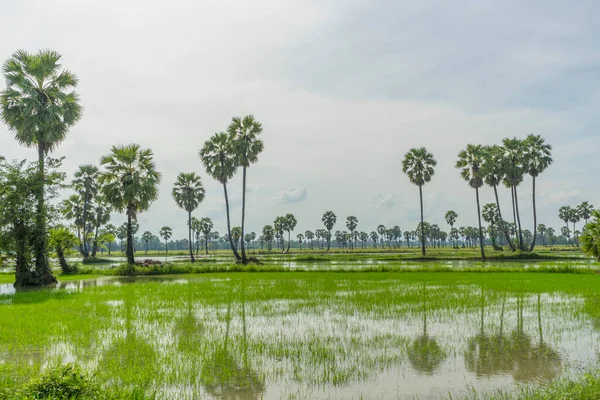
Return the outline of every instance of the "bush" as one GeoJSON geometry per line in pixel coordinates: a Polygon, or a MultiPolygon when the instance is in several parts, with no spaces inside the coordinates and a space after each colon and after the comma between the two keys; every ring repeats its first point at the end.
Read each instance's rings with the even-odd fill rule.
{"type": "Polygon", "coordinates": [[[75,399],[92,399],[101,397],[101,390],[100,386],[80,370],[78,366],[72,364],[68,364],[52,370],[37,378],[32,379],[26,386],[24,390],[25,398],[66,400],[75,399]]]}

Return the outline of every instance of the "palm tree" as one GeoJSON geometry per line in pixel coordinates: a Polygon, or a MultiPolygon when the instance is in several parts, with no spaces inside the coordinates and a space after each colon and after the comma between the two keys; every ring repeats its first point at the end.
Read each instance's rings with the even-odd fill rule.
{"type": "Polygon", "coordinates": [[[302,233],[298,233],[300,234],[297,234],[297,240],[299,244],[300,248],[301,251],[302,248],[302,242],[304,238],[304,235],[302,233]]]}
{"type": "Polygon", "coordinates": [[[498,194],[497,187],[503,181],[505,174],[504,169],[503,148],[500,146],[489,146],[485,148],[485,161],[483,165],[483,171],[485,183],[493,188],[499,217],[500,228],[509,245],[511,252],[515,250],[514,246],[508,232],[508,229],[505,227],[501,212],[498,194]]]}
{"type": "Polygon", "coordinates": [[[285,252],[289,254],[291,239],[291,233],[295,228],[297,224],[297,220],[293,214],[287,214],[284,218],[284,228],[288,233],[288,243],[287,248],[285,252]]]}
{"type": "Polygon", "coordinates": [[[232,239],[234,242],[237,250],[237,247],[240,242],[241,237],[242,239],[241,231],[241,227],[237,226],[236,226],[232,228],[232,239]]]}
{"type": "MultiPolygon", "coordinates": [[[[445,217],[445,221],[450,225],[451,229],[451,232],[454,227],[454,223],[456,222],[458,215],[455,211],[451,210],[450,210],[446,212],[445,217]]],[[[453,242],[453,247],[456,247],[454,243],[453,242]]]]}
{"type": "Polygon", "coordinates": [[[483,172],[481,167],[484,161],[484,148],[480,145],[468,144],[466,149],[459,152],[456,167],[460,170],[461,176],[464,180],[468,182],[469,186],[475,188],[479,229],[479,239],[480,243],[481,257],[485,259],[483,236],[479,195],[479,188],[483,186],[483,172]]]}
{"type": "Polygon", "coordinates": [[[578,223],[581,219],[581,217],[577,208],[572,208],[569,214],[569,222],[573,222],[573,232],[574,240],[576,245],[579,246],[578,239],[578,232],[576,229],[576,223],[578,223]]]}
{"type": "Polygon", "coordinates": [[[376,230],[380,237],[382,242],[382,249],[386,248],[384,242],[387,229],[383,224],[379,224],[381,225],[378,225],[377,230],[376,230]]]}
{"type": "Polygon", "coordinates": [[[483,206],[482,212],[482,216],[485,222],[489,224],[490,239],[491,239],[494,249],[498,249],[498,247],[495,240],[496,236],[496,231],[495,226],[499,219],[497,207],[495,203],[488,203],[483,206]]]}
{"type": "Polygon", "coordinates": [[[583,201],[578,207],[577,205],[577,210],[580,216],[584,219],[585,223],[586,226],[588,222],[588,221],[592,215],[594,208],[588,201],[583,201]]]}
{"type": "Polygon", "coordinates": [[[112,240],[108,242],[108,247],[107,245],[108,251],[108,255],[110,255],[111,251],[111,246],[117,233],[117,228],[112,224],[107,224],[102,231],[102,235],[106,238],[110,238],[112,235],[112,240]]]}
{"type": "Polygon", "coordinates": [[[20,144],[30,147],[36,147],[38,151],[38,161],[39,183],[36,189],[37,204],[36,213],[36,233],[34,241],[36,273],[40,284],[44,285],[56,283],[48,262],[48,250],[47,213],[44,199],[45,165],[45,156],[59,145],[66,137],[70,128],[78,122],[82,114],[82,108],[79,103],[79,96],[74,90],[78,83],[76,75],[67,70],[61,70],[60,53],[48,50],[41,50],[35,55],[22,50],[18,50],[2,65],[2,71],[5,77],[6,87],[0,94],[1,117],[20,144]]]}
{"type": "Polygon", "coordinates": [[[312,242],[314,238],[314,234],[312,231],[308,230],[306,230],[304,235],[309,242],[309,247],[312,251],[313,247],[313,243],[312,242]]]}
{"type": "Polygon", "coordinates": [[[554,238],[555,232],[554,228],[550,227],[548,227],[547,230],[548,241],[549,241],[551,248],[554,243],[554,238]]]}
{"type": "MultiPolygon", "coordinates": [[[[248,115],[242,118],[240,117],[233,117],[228,129],[230,135],[232,140],[234,152],[237,160],[237,165],[243,168],[242,207],[241,236],[244,237],[245,209],[247,168],[252,164],[258,161],[258,156],[263,150],[264,146],[262,140],[258,137],[262,132],[262,124],[255,119],[253,115],[248,115]]],[[[246,265],[247,259],[243,242],[241,244],[242,262],[246,265]]]]}
{"type": "Polygon", "coordinates": [[[517,187],[522,181],[526,172],[525,167],[525,148],[524,141],[514,138],[513,139],[505,138],[503,141],[503,151],[502,164],[505,172],[504,181],[505,186],[511,189],[513,204],[513,215],[517,229],[520,250],[524,250],[524,247],[518,202],[517,187]]]}
{"type": "Polygon", "coordinates": [[[167,226],[163,226],[160,230],[159,233],[160,237],[164,239],[165,241],[165,248],[167,254],[168,252],[168,240],[171,238],[172,234],[172,230],[171,228],[167,226]]]}
{"type": "Polygon", "coordinates": [[[272,242],[274,235],[274,230],[273,226],[269,225],[265,225],[262,231],[262,235],[264,239],[267,243],[268,250],[272,250],[272,242]]]}
{"type": "Polygon", "coordinates": [[[199,222],[200,231],[205,235],[205,251],[207,255],[208,253],[208,244],[209,236],[213,227],[213,223],[211,219],[209,218],[202,218],[199,222]]]}
{"type": "MultiPolygon", "coordinates": [[[[74,175],[75,179],[73,180],[72,184],[77,193],[83,198],[83,204],[82,223],[84,227],[88,227],[86,222],[88,214],[89,206],[99,189],[98,183],[99,169],[95,166],[90,164],[80,165],[74,175]]],[[[86,235],[83,236],[83,257],[85,258],[89,257],[89,247],[86,239],[86,235]]]]}
{"type": "Polygon", "coordinates": [[[110,208],[103,197],[97,195],[96,199],[96,203],[93,209],[92,224],[95,230],[93,243],[91,257],[95,257],[97,253],[98,247],[98,242],[99,230],[102,225],[107,224],[110,220],[110,208]]]}
{"type": "Polygon", "coordinates": [[[594,220],[586,224],[584,228],[583,232],[580,238],[582,248],[585,253],[595,257],[597,261],[600,261],[600,210],[596,210],[592,212],[594,220]]]}
{"type": "Polygon", "coordinates": [[[529,134],[524,142],[525,148],[525,168],[526,170],[532,178],[533,189],[532,192],[533,218],[534,225],[533,238],[529,249],[530,253],[534,249],[536,240],[537,228],[536,198],[535,196],[536,192],[535,188],[536,178],[550,166],[553,161],[551,155],[552,146],[545,143],[545,140],[539,135],[529,134]]]}
{"type": "Polygon", "coordinates": [[[406,153],[402,163],[402,171],[406,174],[411,182],[419,187],[421,222],[421,236],[422,255],[426,255],[424,229],[423,202],[422,187],[425,183],[429,182],[434,174],[434,168],[437,163],[432,154],[424,147],[419,148],[413,148],[406,153]]]}
{"type": "MultiPolygon", "coordinates": [[[[115,210],[126,213],[127,219],[127,262],[132,266],[135,262],[134,257],[132,223],[137,220],[137,213],[148,210],[152,202],[158,198],[158,187],[162,175],[156,171],[152,150],[142,148],[136,144],[126,146],[113,146],[110,154],[101,158],[101,165],[105,166],[105,170],[98,179],[103,186],[102,191],[106,200],[115,210]]],[[[133,269],[129,268],[125,273],[133,273],[133,269]]]]}
{"type": "Polygon", "coordinates": [[[374,245],[374,248],[377,248],[377,243],[379,236],[377,232],[376,231],[372,231],[369,235],[374,245]]]}
{"type": "Polygon", "coordinates": [[[538,224],[537,229],[538,233],[540,234],[542,238],[543,246],[546,247],[546,242],[545,237],[547,230],[545,224],[538,224]]]}
{"type": "MultiPolygon", "coordinates": [[[[573,213],[573,209],[571,207],[567,206],[563,206],[559,208],[558,217],[564,222],[567,229],[568,231],[569,229],[568,223],[570,222],[572,213],[573,213]]],[[[571,246],[574,246],[573,245],[571,241],[571,246]]],[[[570,238],[569,241],[570,243],[570,238]]]]}
{"type": "Polygon", "coordinates": [[[227,185],[228,180],[232,178],[237,169],[237,163],[233,148],[232,142],[227,134],[223,133],[217,133],[205,142],[202,149],[198,152],[207,173],[212,177],[223,185],[226,209],[227,221],[227,236],[234,255],[238,261],[242,259],[238,253],[232,239],[227,185]]]}
{"type": "Polygon", "coordinates": [[[327,211],[323,214],[322,219],[322,221],[324,224],[326,228],[328,233],[327,236],[327,251],[331,250],[330,249],[331,239],[331,231],[337,220],[337,218],[334,212],[332,211],[327,211]]]}
{"type": "MultiPolygon", "coordinates": [[[[358,219],[354,216],[348,216],[346,221],[346,225],[349,230],[353,238],[354,234],[355,229],[356,230],[358,222],[358,219]]],[[[353,240],[352,247],[353,248],[354,248],[356,243],[353,240]]]]}
{"type": "Polygon", "coordinates": [[[202,184],[200,177],[193,172],[189,173],[181,173],[179,174],[172,190],[172,195],[177,205],[188,213],[188,231],[190,259],[192,263],[196,261],[193,254],[192,229],[192,218],[191,213],[196,210],[199,205],[205,198],[205,190],[202,184]]]}
{"type": "Polygon", "coordinates": [[[81,197],[73,193],[68,199],[62,201],[62,212],[64,217],[70,220],[72,220],[77,230],[78,243],[79,251],[83,256],[83,247],[82,243],[81,230],[84,226],[82,220],[83,222],[83,202],[81,197]]]}
{"type": "Polygon", "coordinates": [[[153,238],[154,235],[149,231],[145,231],[142,235],[142,239],[146,244],[146,249],[145,254],[148,254],[149,247],[149,243],[153,238]]]}

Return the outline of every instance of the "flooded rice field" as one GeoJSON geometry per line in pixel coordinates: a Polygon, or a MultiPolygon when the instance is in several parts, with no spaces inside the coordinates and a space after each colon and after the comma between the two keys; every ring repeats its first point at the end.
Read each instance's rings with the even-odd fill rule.
{"type": "MultiPolygon", "coordinates": [[[[266,273],[148,278],[108,278],[62,283],[57,289],[32,292],[16,292],[8,285],[0,285],[0,372],[14,381],[57,363],[76,362],[99,378],[106,386],[141,386],[161,399],[225,398],[230,399],[349,399],[460,398],[475,392],[482,394],[515,389],[520,385],[541,385],[561,377],[576,376],[597,365],[600,334],[596,320],[586,313],[591,295],[561,290],[559,274],[464,274],[266,273]],[[541,288],[534,279],[546,280],[541,288]]],[[[569,279],[591,279],[587,276],[563,275],[569,279]]]]}

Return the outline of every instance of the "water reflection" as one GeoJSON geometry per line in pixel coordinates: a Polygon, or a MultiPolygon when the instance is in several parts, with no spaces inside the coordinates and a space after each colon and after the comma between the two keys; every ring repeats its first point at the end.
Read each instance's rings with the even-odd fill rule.
{"type": "Polygon", "coordinates": [[[485,294],[482,287],[481,294],[480,328],[477,335],[468,339],[468,344],[465,356],[465,366],[468,371],[475,373],[477,377],[489,377],[507,375],[520,382],[530,382],[535,381],[548,382],[560,376],[562,364],[559,353],[544,341],[542,325],[540,293],[537,296],[538,344],[534,345],[531,336],[526,334],[524,328],[525,321],[524,314],[525,301],[523,293],[516,296],[516,328],[506,335],[504,331],[504,320],[507,296],[503,295],[498,332],[487,334],[484,327],[485,307],[485,294]]]}
{"type": "Polygon", "coordinates": [[[226,330],[222,345],[217,348],[204,364],[202,373],[204,389],[214,397],[227,400],[242,399],[256,399],[261,398],[266,389],[264,377],[251,368],[248,356],[248,348],[246,320],[245,287],[245,281],[242,280],[240,286],[242,330],[242,361],[239,360],[230,345],[230,329],[232,317],[233,294],[230,290],[226,318],[226,330]]]}
{"type": "Polygon", "coordinates": [[[445,359],[447,355],[434,338],[429,336],[427,330],[427,288],[423,285],[421,289],[423,325],[421,334],[413,341],[408,350],[408,357],[412,367],[421,373],[431,375],[438,369],[440,365],[445,359]]]}

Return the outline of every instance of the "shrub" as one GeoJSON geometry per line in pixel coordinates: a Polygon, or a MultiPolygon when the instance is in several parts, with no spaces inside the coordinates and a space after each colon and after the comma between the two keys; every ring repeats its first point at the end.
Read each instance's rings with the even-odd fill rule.
{"type": "Polygon", "coordinates": [[[35,399],[50,399],[63,400],[93,398],[98,398],[101,394],[100,386],[91,378],[82,372],[78,366],[72,364],[68,364],[49,371],[40,377],[32,379],[26,386],[24,390],[25,397],[31,397],[35,399]]]}

